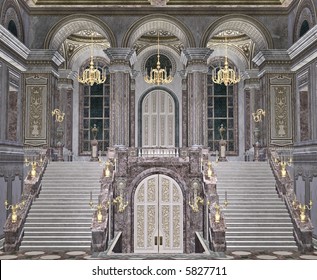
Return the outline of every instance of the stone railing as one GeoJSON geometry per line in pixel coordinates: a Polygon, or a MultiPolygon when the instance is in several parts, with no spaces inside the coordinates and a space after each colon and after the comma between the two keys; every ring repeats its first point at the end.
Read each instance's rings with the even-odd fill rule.
{"type": "Polygon", "coordinates": [[[208,213],[207,220],[208,218],[207,227],[207,238],[210,243],[210,249],[216,252],[222,252],[226,251],[226,239],[225,235],[226,231],[226,226],[224,216],[222,212],[217,208],[219,205],[219,198],[216,187],[217,179],[216,174],[212,168],[212,176],[209,178],[207,173],[208,169],[207,161],[204,161],[203,169],[204,191],[205,196],[207,203],[208,209],[208,213]],[[216,212],[218,215],[220,211],[220,220],[216,222],[216,212]]]}
{"type": "Polygon", "coordinates": [[[47,166],[48,161],[48,157],[46,156],[41,167],[37,167],[36,172],[38,176],[32,178],[29,173],[24,181],[24,185],[23,192],[21,196],[25,203],[19,203],[21,207],[17,207],[17,221],[13,223],[12,220],[12,213],[10,213],[8,217],[4,226],[5,239],[4,244],[4,250],[7,252],[13,252],[18,251],[20,245],[23,237],[24,231],[24,227],[25,221],[30,209],[33,202],[38,196],[41,189],[41,180],[47,166]]]}
{"type": "Polygon", "coordinates": [[[305,221],[301,221],[299,209],[294,209],[293,202],[296,198],[294,190],[294,184],[288,172],[286,170],[286,175],[283,177],[281,174],[281,167],[279,163],[279,156],[277,152],[273,150],[268,150],[268,157],[270,165],[273,171],[274,176],[276,180],[276,187],[278,194],[284,201],[286,205],[292,221],[294,228],[294,236],[300,251],[304,252],[308,252],[313,250],[312,237],[313,227],[310,218],[306,215],[305,221]]]}
{"type": "MultiPolygon", "coordinates": [[[[107,177],[103,176],[101,179],[101,191],[98,200],[98,204],[95,208],[92,219],[91,230],[92,231],[91,250],[93,252],[102,252],[106,250],[108,246],[109,240],[111,238],[110,218],[111,204],[112,198],[111,196],[115,171],[111,168],[111,176],[107,177]],[[102,214],[102,219],[98,221],[98,215],[102,214]]],[[[102,174],[105,174],[104,170],[102,174]]]]}
{"type": "Polygon", "coordinates": [[[164,157],[178,157],[179,155],[179,148],[175,148],[155,147],[149,147],[144,148],[138,148],[138,156],[141,157],[164,157]]]}

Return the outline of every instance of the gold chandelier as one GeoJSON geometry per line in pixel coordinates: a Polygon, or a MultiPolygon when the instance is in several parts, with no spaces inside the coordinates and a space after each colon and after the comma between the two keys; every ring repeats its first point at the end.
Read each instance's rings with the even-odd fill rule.
{"type": "Polygon", "coordinates": [[[78,76],[78,81],[81,83],[92,86],[96,83],[97,84],[101,84],[105,82],[106,80],[106,75],[98,69],[99,68],[94,66],[93,55],[93,36],[91,39],[92,43],[91,52],[91,57],[89,67],[83,71],[82,76],[78,76]]]}
{"type": "Polygon", "coordinates": [[[167,69],[161,69],[160,63],[159,44],[159,30],[158,32],[158,45],[157,64],[156,69],[151,68],[150,73],[150,75],[145,74],[147,75],[144,78],[145,82],[149,84],[155,84],[157,85],[168,84],[172,82],[173,78],[172,76],[167,74],[167,69]]]}
{"type": "Polygon", "coordinates": [[[224,68],[223,69],[220,65],[218,70],[217,68],[216,68],[212,70],[212,80],[214,83],[221,84],[223,83],[226,86],[238,83],[239,82],[241,78],[240,76],[240,72],[237,73],[234,69],[229,68],[227,54],[227,42],[225,38],[226,52],[224,64],[224,68]]]}

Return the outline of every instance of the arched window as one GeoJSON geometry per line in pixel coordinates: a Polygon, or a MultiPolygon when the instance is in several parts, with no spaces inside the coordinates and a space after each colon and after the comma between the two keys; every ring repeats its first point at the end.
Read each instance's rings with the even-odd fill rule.
{"type": "Polygon", "coordinates": [[[300,32],[299,36],[301,37],[306,33],[307,33],[310,28],[309,29],[309,24],[307,20],[304,20],[301,25],[300,32]]]}
{"type": "MultiPolygon", "coordinates": [[[[91,86],[85,85],[83,87],[83,95],[80,99],[80,115],[81,119],[80,136],[80,154],[84,155],[90,153],[91,149],[91,141],[93,137],[91,130],[95,123],[98,130],[96,139],[98,140],[98,151],[106,151],[109,146],[110,118],[110,77],[108,69],[106,68],[107,77],[105,83],[91,86]]],[[[99,69],[100,71],[103,69],[99,69]]]]}
{"type": "Polygon", "coordinates": [[[14,21],[12,20],[10,20],[8,26],[8,30],[16,37],[18,37],[18,33],[16,25],[14,21]]]}
{"type": "Polygon", "coordinates": [[[219,66],[211,66],[208,73],[207,80],[207,119],[208,141],[208,145],[213,153],[217,150],[219,151],[219,142],[221,138],[219,130],[222,124],[226,130],[224,134],[224,138],[227,142],[227,155],[238,155],[238,133],[237,129],[238,118],[237,114],[238,110],[238,106],[237,102],[238,98],[238,89],[237,84],[233,85],[226,86],[223,84],[217,84],[212,82],[212,77],[211,73],[213,68],[219,66]]]}

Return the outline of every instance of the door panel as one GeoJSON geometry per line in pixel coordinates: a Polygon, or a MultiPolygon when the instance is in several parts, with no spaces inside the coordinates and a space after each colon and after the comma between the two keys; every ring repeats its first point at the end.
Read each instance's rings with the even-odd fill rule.
{"type": "Polygon", "coordinates": [[[153,90],[155,91],[149,93],[144,99],[142,105],[142,147],[175,147],[175,106],[173,98],[166,92],[158,90],[153,90]]]}
{"type": "Polygon", "coordinates": [[[183,253],[183,196],[180,188],[176,182],[170,177],[163,175],[152,175],[143,180],[136,189],[135,197],[134,224],[134,253],[183,253]]]}

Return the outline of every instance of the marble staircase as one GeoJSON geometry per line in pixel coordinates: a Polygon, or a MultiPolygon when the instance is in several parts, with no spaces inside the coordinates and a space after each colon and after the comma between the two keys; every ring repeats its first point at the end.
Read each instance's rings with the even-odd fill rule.
{"type": "Polygon", "coordinates": [[[91,222],[93,211],[89,208],[90,191],[94,202],[96,205],[100,189],[100,178],[102,173],[102,169],[97,162],[51,162],[47,167],[42,180],[42,188],[39,197],[34,202],[27,217],[24,230],[24,236],[20,248],[21,251],[39,250],[51,251],[66,250],[90,250],[91,238],[91,222]]]}
{"type": "Polygon", "coordinates": [[[275,189],[275,179],[268,163],[266,162],[220,162],[213,165],[217,176],[217,188],[220,204],[223,205],[226,191],[229,203],[228,207],[223,210],[227,228],[226,235],[227,247],[227,251],[238,250],[268,251],[273,250],[297,250],[297,246],[293,234],[293,226],[289,214],[283,201],[279,198],[275,189]]]}

